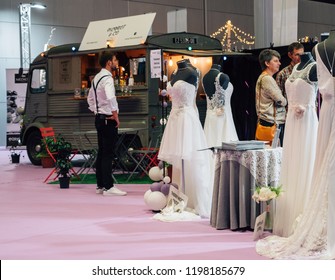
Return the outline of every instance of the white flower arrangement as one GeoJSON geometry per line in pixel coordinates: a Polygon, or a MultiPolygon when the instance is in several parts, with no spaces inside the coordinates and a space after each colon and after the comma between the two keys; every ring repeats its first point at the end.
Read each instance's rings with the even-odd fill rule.
{"type": "Polygon", "coordinates": [[[276,187],[274,186],[257,186],[252,197],[258,204],[261,201],[265,201],[268,205],[272,199],[276,198],[282,194],[283,190],[281,185],[276,187]]]}
{"type": "Polygon", "coordinates": [[[306,107],[301,105],[297,105],[296,107],[295,105],[294,111],[295,115],[298,119],[303,117],[304,114],[306,110],[306,107]]]}

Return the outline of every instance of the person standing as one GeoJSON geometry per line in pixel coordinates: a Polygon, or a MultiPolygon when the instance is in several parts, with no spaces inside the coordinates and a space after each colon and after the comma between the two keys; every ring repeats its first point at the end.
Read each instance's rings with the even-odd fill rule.
{"type": "Polygon", "coordinates": [[[112,69],[116,68],[118,64],[118,61],[115,53],[108,51],[101,53],[99,63],[102,69],[94,78],[87,99],[89,105],[89,109],[95,114],[95,126],[97,131],[98,145],[98,150],[96,164],[96,174],[97,184],[96,193],[105,195],[106,196],[123,196],[127,194],[126,192],[120,190],[114,186],[114,182],[112,174],[112,164],[115,146],[118,136],[118,128],[120,124],[118,115],[119,111],[118,105],[115,94],[114,81],[112,75],[112,69]]]}
{"type": "Polygon", "coordinates": [[[301,43],[297,42],[292,42],[288,47],[288,56],[291,60],[290,64],[281,70],[276,76],[276,81],[278,85],[281,90],[284,97],[287,98],[286,93],[285,87],[285,83],[288,78],[291,74],[294,66],[299,63],[301,61],[300,57],[304,52],[304,47],[301,43]]]}
{"type": "Polygon", "coordinates": [[[265,49],[259,54],[259,59],[260,65],[263,71],[259,77],[256,83],[256,110],[258,118],[259,123],[264,126],[270,127],[276,124],[281,131],[279,137],[282,144],[283,142],[283,131],[285,120],[287,100],[283,95],[274,78],[273,79],[273,75],[278,72],[280,65],[280,55],[277,51],[270,49],[265,49]]]}

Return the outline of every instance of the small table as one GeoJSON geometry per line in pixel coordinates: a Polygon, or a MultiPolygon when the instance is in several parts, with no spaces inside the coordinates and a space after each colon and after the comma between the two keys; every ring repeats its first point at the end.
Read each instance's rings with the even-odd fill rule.
{"type": "MultiPolygon", "coordinates": [[[[96,143],[97,131],[95,130],[91,130],[87,131],[77,131],[73,132],[74,138],[79,151],[83,155],[85,162],[78,172],[81,174],[85,171],[85,173],[82,179],[83,181],[88,173],[92,170],[94,170],[95,163],[97,158],[98,148],[96,143]]],[[[128,153],[128,149],[133,145],[139,132],[148,128],[118,128],[118,139],[115,145],[114,157],[116,166],[125,172],[131,172],[123,161],[126,154],[130,160],[131,158],[128,153]],[[131,135],[130,141],[125,142],[125,138],[129,135],[131,135]]],[[[117,181],[112,173],[112,175],[114,180],[117,184],[117,181]]]]}
{"type": "Polygon", "coordinates": [[[234,230],[254,227],[255,219],[263,210],[260,204],[256,204],[252,198],[253,191],[257,185],[277,185],[279,181],[282,153],[282,148],[277,148],[273,149],[267,149],[239,151],[225,150],[217,149],[215,155],[215,169],[213,191],[212,207],[210,220],[210,224],[217,229],[230,229],[234,230]]]}

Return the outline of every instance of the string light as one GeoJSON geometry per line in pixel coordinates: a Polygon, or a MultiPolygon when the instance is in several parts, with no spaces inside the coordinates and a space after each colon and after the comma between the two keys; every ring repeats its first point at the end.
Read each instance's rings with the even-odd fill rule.
{"type": "Polygon", "coordinates": [[[220,35],[222,37],[220,41],[223,47],[223,50],[227,51],[231,51],[232,49],[232,45],[236,45],[236,43],[238,43],[242,44],[242,48],[243,48],[243,44],[250,45],[254,45],[255,41],[255,36],[250,35],[250,34],[245,32],[239,28],[233,25],[229,19],[225,24],[225,25],[221,27],[209,37],[216,38],[220,35]],[[235,39],[231,38],[233,34],[235,39]]]}
{"type": "Polygon", "coordinates": [[[170,56],[169,62],[169,66],[172,66],[173,64],[172,58],[170,56]]]}

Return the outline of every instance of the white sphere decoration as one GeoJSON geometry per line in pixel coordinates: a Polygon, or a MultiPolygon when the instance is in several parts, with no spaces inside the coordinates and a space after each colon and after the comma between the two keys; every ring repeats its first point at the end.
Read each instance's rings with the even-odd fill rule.
{"type": "Polygon", "coordinates": [[[150,193],[145,201],[146,205],[152,210],[157,211],[164,208],[166,206],[167,200],[166,196],[161,192],[159,191],[155,191],[150,193]]]}
{"type": "Polygon", "coordinates": [[[149,175],[148,173],[150,179],[154,181],[159,181],[163,179],[163,178],[160,168],[157,166],[152,167],[149,171],[149,175]]]}
{"type": "Polygon", "coordinates": [[[149,189],[145,192],[144,197],[144,198],[145,204],[149,196],[152,192],[151,189],[149,189]]]}
{"type": "Polygon", "coordinates": [[[163,125],[164,123],[164,126],[167,122],[166,118],[162,118],[161,120],[160,118],[160,124],[163,125]]]}
{"type": "Polygon", "coordinates": [[[168,183],[167,184],[171,182],[171,178],[169,176],[165,176],[163,179],[164,183],[168,183]]]}
{"type": "Polygon", "coordinates": [[[19,115],[22,115],[24,112],[24,107],[21,106],[17,108],[16,111],[19,115]]]}
{"type": "Polygon", "coordinates": [[[166,96],[167,92],[164,88],[162,91],[161,89],[161,94],[162,96],[166,96]]]}

